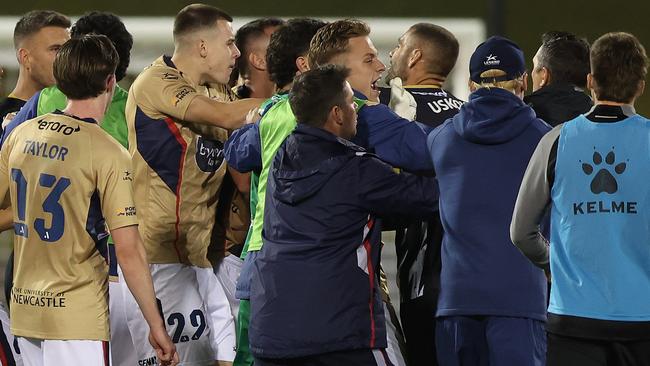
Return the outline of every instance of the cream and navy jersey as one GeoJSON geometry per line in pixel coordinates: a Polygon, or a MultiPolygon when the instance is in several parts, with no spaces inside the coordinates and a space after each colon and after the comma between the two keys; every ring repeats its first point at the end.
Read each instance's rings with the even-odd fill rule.
{"type": "Polygon", "coordinates": [[[15,248],[14,286],[11,295],[11,328],[14,335],[39,339],[72,340],[109,340],[107,294],[108,288],[107,237],[110,230],[137,224],[136,210],[133,200],[131,164],[127,151],[92,120],[80,119],[56,112],[47,114],[21,124],[6,138],[0,154],[0,196],[5,197],[9,191],[14,220],[15,248]]]}
{"type": "MultiPolygon", "coordinates": [[[[453,117],[460,109],[464,102],[449,92],[435,85],[407,85],[403,88],[412,95],[417,104],[415,120],[432,128],[435,128],[449,118],[453,117]]],[[[389,105],[391,97],[391,88],[381,88],[380,101],[382,104],[389,105]]]]}
{"type": "Polygon", "coordinates": [[[182,263],[202,267],[211,267],[207,257],[220,186],[227,168],[223,158],[223,144],[228,136],[225,129],[185,122],[185,115],[193,99],[200,95],[222,100],[230,97],[228,88],[216,89],[192,84],[173,64],[170,57],[162,56],[141,73],[130,88],[126,109],[129,143],[129,151],[132,156],[136,205],[140,214],[139,229],[144,241],[149,263],[182,263]]]}

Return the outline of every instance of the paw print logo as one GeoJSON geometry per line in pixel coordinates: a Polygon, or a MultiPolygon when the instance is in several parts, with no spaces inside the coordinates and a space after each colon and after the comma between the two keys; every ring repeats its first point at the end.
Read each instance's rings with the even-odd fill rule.
{"type": "Polygon", "coordinates": [[[601,167],[600,166],[603,162],[602,156],[598,151],[594,151],[592,159],[593,165],[586,163],[582,163],[582,169],[585,174],[589,176],[595,171],[593,170],[600,168],[593,178],[590,185],[591,191],[595,194],[599,194],[604,192],[610,194],[617,192],[618,188],[617,180],[611,170],[613,165],[613,171],[617,176],[625,172],[627,166],[626,162],[620,162],[614,166],[616,158],[613,146],[612,149],[604,158],[605,165],[601,167]]]}

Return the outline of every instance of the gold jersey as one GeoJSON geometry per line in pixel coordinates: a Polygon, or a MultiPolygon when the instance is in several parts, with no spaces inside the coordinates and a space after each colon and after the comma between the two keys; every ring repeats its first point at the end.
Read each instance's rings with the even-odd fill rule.
{"type": "Polygon", "coordinates": [[[108,267],[107,244],[108,230],[138,224],[133,200],[131,164],[127,151],[92,120],[76,118],[57,112],[37,117],[20,125],[7,137],[0,153],[0,197],[5,197],[9,190],[14,219],[14,285],[11,296],[11,330],[14,335],[39,339],[62,340],[109,340],[108,313],[108,267]]]}
{"type": "Polygon", "coordinates": [[[186,112],[193,99],[200,95],[222,100],[231,98],[227,88],[217,89],[194,85],[175,67],[169,57],[162,56],[140,74],[130,88],[126,109],[130,153],[132,157],[136,206],[139,212],[139,229],[144,241],[149,263],[181,263],[202,267],[211,267],[207,254],[215,218],[219,190],[228,165],[224,162],[223,147],[228,135],[225,129],[191,123],[184,121],[186,112]]]}

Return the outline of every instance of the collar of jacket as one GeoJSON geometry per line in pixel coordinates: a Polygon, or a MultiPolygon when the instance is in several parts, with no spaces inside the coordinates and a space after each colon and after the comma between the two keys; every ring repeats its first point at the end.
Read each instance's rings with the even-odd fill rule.
{"type": "Polygon", "coordinates": [[[322,139],[329,142],[338,143],[343,145],[355,151],[361,152],[365,152],[365,149],[345,139],[337,136],[328,131],[321,128],[313,127],[303,123],[299,122],[293,133],[308,135],[322,139]]]}

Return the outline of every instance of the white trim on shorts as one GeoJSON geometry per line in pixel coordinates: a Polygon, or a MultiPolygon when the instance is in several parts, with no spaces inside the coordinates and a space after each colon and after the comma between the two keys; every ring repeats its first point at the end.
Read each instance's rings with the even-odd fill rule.
{"type": "Polygon", "coordinates": [[[84,340],[45,340],[21,337],[17,337],[23,361],[24,366],[110,366],[109,359],[108,342],[104,341],[84,340]]]}

